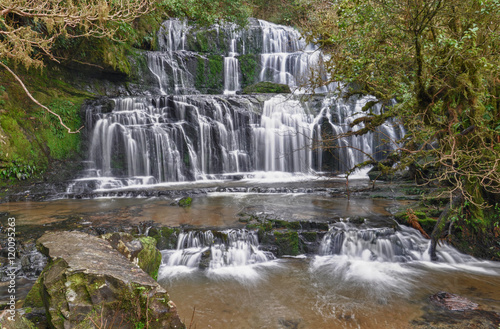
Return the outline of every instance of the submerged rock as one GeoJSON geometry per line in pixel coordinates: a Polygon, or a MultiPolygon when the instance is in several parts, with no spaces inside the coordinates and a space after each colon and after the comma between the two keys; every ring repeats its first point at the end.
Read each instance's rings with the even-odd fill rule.
{"type": "Polygon", "coordinates": [[[459,311],[474,310],[478,309],[478,304],[471,301],[464,297],[446,292],[440,292],[431,296],[430,297],[431,302],[440,307],[453,311],[459,311]]]}
{"type": "Polygon", "coordinates": [[[91,326],[95,323],[120,324],[119,328],[133,328],[137,323],[147,324],[151,328],[185,328],[184,324],[180,321],[174,302],[170,301],[168,293],[139,267],[118,252],[105,240],[79,232],[50,232],[41,237],[37,242],[40,250],[49,257],[49,263],[40,276],[39,281],[32,289],[38,289],[44,305],[50,326],[56,328],[72,328],[84,322],[91,326]]]}

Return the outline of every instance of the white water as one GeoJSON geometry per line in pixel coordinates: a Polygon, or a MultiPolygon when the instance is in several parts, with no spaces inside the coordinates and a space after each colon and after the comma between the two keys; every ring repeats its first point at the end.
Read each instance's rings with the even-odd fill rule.
{"type": "MultiPolygon", "coordinates": [[[[213,257],[208,268],[200,269],[195,262],[188,266],[172,266],[164,262],[160,269],[159,282],[167,288],[181,311],[188,316],[196,308],[196,322],[198,326],[223,328],[246,327],[283,327],[284,319],[293,323],[299,323],[305,328],[401,328],[420,316],[423,308],[428,307],[428,296],[442,290],[453,292],[471,299],[494,311],[500,309],[495,291],[500,283],[500,266],[494,262],[481,261],[460,253],[446,244],[439,247],[439,262],[430,262],[428,255],[428,240],[421,237],[419,232],[409,227],[389,228],[372,228],[369,222],[357,227],[347,222],[335,223],[322,241],[319,254],[269,261],[270,257],[254,262],[247,252],[248,246],[257,247],[255,242],[249,243],[238,240],[244,247],[234,244],[213,244],[212,251],[213,257]]],[[[197,250],[205,251],[209,248],[200,245],[197,250]]]]}
{"type": "Polygon", "coordinates": [[[188,30],[187,21],[175,19],[171,19],[164,22],[158,33],[159,36],[163,36],[158,39],[159,47],[162,51],[147,53],[147,59],[148,67],[151,72],[157,79],[161,95],[174,94],[182,94],[197,93],[194,87],[193,78],[187,67],[185,54],[186,34],[188,30]]]}
{"type": "MultiPolygon", "coordinates": [[[[288,26],[277,25],[266,21],[258,20],[263,33],[263,50],[261,56],[261,71],[259,75],[260,81],[269,81],[277,83],[289,85],[294,91],[303,93],[307,91],[312,91],[308,87],[312,71],[317,75],[326,80],[327,76],[323,72],[323,54],[313,46],[306,44],[298,31],[288,26]]],[[[323,93],[334,90],[335,84],[324,86],[313,90],[317,93],[323,93]]]]}
{"type": "Polygon", "coordinates": [[[231,37],[230,44],[230,48],[228,56],[224,57],[224,95],[233,95],[241,89],[239,75],[240,77],[240,71],[238,57],[237,59],[238,54],[236,51],[236,46],[237,40],[236,40],[239,36],[235,31],[236,26],[231,26],[229,30],[231,37]]]}
{"type": "Polygon", "coordinates": [[[209,258],[209,262],[205,261],[203,267],[207,267],[207,276],[217,279],[231,277],[243,282],[251,282],[258,279],[259,275],[257,269],[260,266],[265,266],[275,258],[271,253],[259,250],[258,238],[256,232],[244,230],[229,230],[222,231],[220,236],[215,237],[212,231],[198,232],[193,231],[180,233],[176,250],[166,250],[162,251],[163,261],[159,271],[159,278],[163,279],[167,278],[172,279],[181,274],[191,273],[200,267],[200,263],[204,255],[209,258]]]}

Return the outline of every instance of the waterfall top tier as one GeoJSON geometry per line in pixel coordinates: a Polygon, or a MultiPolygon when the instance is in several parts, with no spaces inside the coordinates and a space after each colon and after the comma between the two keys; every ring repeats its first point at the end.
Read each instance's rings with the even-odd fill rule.
{"type": "MultiPolygon", "coordinates": [[[[171,19],[163,23],[158,33],[158,51],[148,53],[148,72],[142,73],[151,75],[150,81],[157,81],[157,92],[162,95],[171,94],[236,94],[249,85],[263,81],[289,85],[293,90],[303,92],[312,70],[320,72],[319,76],[326,78],[323,68],[323,55],[311,45],[307,45],[298,31],[291,27],[279,25],[260,20],[250,19],[247,27],[239,28],[233,24],[215,25],[208,27],[198,27],[177,19],[171,19]]],[[[328,92],[333,86],[317,89],[316,92],[328,92]]]]}

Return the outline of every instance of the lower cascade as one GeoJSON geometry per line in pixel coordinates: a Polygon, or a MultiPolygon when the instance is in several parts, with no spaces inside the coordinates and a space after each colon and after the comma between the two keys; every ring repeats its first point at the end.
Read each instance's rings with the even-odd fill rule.
{"type": "MultiPolygon", "coordinates": [[[[333,276],[337,279],[362,283],[379,282],[383,287],[395,289],[418,272],[408,269],[422,263],[430,267],[446,267],[481,273],[489,273],[487,269],[473,265],[482,263],[470,256],[461,253],[446,244],[442,245],[438,252],[439,262],[431,262],[428,250],[430,241],[422,237],[415,229],[404,226],[393,228],[364,228],[356,227],[348,222],[339,222],[332,225],[329,231],[324,234],[316,251],[310,259],[310,272],[319,275],[333,276]],[[404,278],[399,276],[405,274],[404,278]]],[[[258,238],[258,232],[244,229],[219,231],[191,231],[179,233],[176,249],[162,250],[163,259],[159,274],[160,279],[171,279],[180,274],[201,270],[210,278],[230,277],[245,281],[258,279],[263,272],[258,266],[274,266],[279,264],[272,261],[276,259],[272,252],[260,250],[258,238]]],[[[301,241],[303,232],[298,232],[301,241]]],[[[266,249],[271,246],[266,244],[266,249]]]]}
{"type": "MultiPolygon", "coordinates": [[[[320,246],[318,254],[321,256],[338,256],[365,261],[392,262],[430,261],[429,250],[430,241],[422,237],[414,229],[403,226],[399,226],[397,230],[393,228],[375,228],[359,229],[346,222],[340,222],[333,225],[329,232],[324,236],[320,246]]],[[[453,248],[443,244],[438,253],[439,261],[452,264],[463,263],[474,260],[474,258],[460,253],[453,248]]]]}
{"type": "Polygon", "coordinates": [[[198,269],[206,269],[210,272],[217,272],[217,270],[232,268],[242,268],[249,266],[265,263],[275,259],[272,253],[260,250],[258,241],[257,232],[245,230],[228,230],[220,232],[204,231],[180,232],[177,242],[177,248],[174,250],[162,250],[163,259],[162,266],[159,273],[160,277],[168,277],[180,272],[188,272],[198,269]]]}

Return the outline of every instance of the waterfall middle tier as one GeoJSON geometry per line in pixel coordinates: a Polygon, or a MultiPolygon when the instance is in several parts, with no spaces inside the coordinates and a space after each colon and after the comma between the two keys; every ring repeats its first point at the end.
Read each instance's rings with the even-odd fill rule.
{"type": "Polygon", "coordinates": [[[349,121],[371,98],[353,99],[349,104],[322,97],[304,103],[299,97],[267,96],[266,101],[250,96],[219,96],[193,95],[185,96],[123,98],[113,99],[114,109],[110,112],[104,112],[97,107],[88,108],[88,128],[91,136],[89,158],[90,167],[86,179],[95,178],[106,182],[99,189],[131,184],[192,181],[219,178],[236,173],[244,174],[259,171],[282,172],[308,174],[319,171],[343,172],[355,164],[366,160],[366,155],[380,148],[382,138],[378,135],[391,136],[395,139],[402,133],[397,125],[384,124],[379,131],[360,136],[340,137],[349,126],[349,121]],[[338,137],[338,148],[321,149],[325,136],[338,137]]]}

